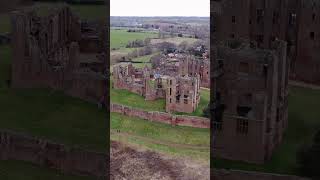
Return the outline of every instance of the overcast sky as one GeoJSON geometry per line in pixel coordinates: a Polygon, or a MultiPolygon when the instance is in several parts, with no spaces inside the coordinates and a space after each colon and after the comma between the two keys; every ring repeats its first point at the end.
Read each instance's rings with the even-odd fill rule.
{"type": "Polygon", "coordinates": [[[210,0],[110,0],[111,16],[195,16],[210,17],[210,0]]]}

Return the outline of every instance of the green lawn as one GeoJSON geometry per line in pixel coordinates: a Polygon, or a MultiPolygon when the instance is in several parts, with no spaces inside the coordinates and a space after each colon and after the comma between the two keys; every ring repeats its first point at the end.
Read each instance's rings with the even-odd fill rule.
{"type": "Polygon", "coordinates": [[[159,34],[148,32],[127,32],[127,30],[123,29],[119,30],[113,29],[111,29],[110,34],[110,48],[125,48],[129,41],[137,40],[138,39],[143,40],[149,37],[150,38],[159,36],[157,35],[159,34]]]}
{"type": "Polygon", "coordinates": [[[107,126],[107,122],[105,118],[107,114],[104,109],[98,109],[96,105],[88,103],[76,98],[69,97],[59,92],[53,92],[52,90],[38,89],[9,89],[4,81],[9,78],[10,60],[10,48],[7,46],[0,46],[0,55],[1,59],[0,64],[0,100],[1,118],[0,129],[9,129],[14,131],[27,133],[35,136],[48,138],[52,140],[70,145],[77,146],[96,151],[104,152],[107,145],[106,138],[107,126]]]}
{"type": "Polygon", "coordinates": [[[248,170],[261,171],[277,173],[293,174],[297,174],[296,155],[298,148],[302,145],[306,143],[308,144],[312,142],[312,138],[316,131],[320,129],[320,113],[319,109],[320,105],[320,91],[302,88],[294,87],[290,87],[289,102],[289,122],[287,131],[286,131],[284,140],[280,146],[276,150],[271,160],[267,162],[263,165],[256,165],[239,162],[223,160],[221,159],[215,159],[214,161],[216,168],[228,168],[248,170]]]}
{"type": "Polygon", "coordinates": [[[3,180],[56,180],[90,180],[94,179],[93,177],[83,176],[75,176],[62,174],[59,171],[51,169],[40,167],[33,165],[33,164],[20,161],[15,161],[12,160],[8,161],[0,161],[0,179],[3,180]]]}
{"type": "Polygon", "coordinates": [[[161,99],[153,101],[146,101],[144,97],[134,93],[132,93],[126,90],[123,90],[111,88],[110,91],[110,101],[113,103],[115,103],[133,107],[146,110],[149,111],[159,111],[164,112],[165,110],[165,100],[163,99],[161,99]]]}
{"type": "MultiPolygon", "coordinates": [[[[189,127],[176,126],[174,127],[170,125],[161,123],[147,121],[142,119],[125,116],[117,113],[111,113],[111,123],[110,127],[114,130],[117,129],[123,132],[134,134],[140,136],[171,143],[186,144],[200,146],[210,146],[210,130],[208,129],[193,128],[189,127]]],[[[144,140],[133,137],[129,137],[125,140],[130,143],[150,148],[157,151],[173,154],[180,155],[192,156],[202,160],[209,161],[209,150],[199,150],[177,147],[156,144],[144,141],[144,140]]],[[[119,139],[116,135],[112,135],[110,139],[123,141],[123,138],[119,139]]]]}
{"type": "Polygon", "coordinates": [[[209,147],[210,141],[210,130],[208,129],[196,128],[180,126],[172,126],[167,124],[149,121],[137,118],[121,115],[117,113],[111,113],[111,129],[119,129],[123,132],[127,132],[136,134],[140,136],[148,137],[154,139],[162,140],[175,143],[187,144],[196,145],[208,145],[209,147]]]}
{"type": "MultiPolygon", "coordinates": [[[[124,105],[149,111],[156,111],[165,112],[165,99],[161,99],[153,101],[146,101],[144,97],[126,90],[123,90],[111,88],[110,93],[110,98],[111,102],[124,105]],[[125,97],[127,98],[122,98],[125,97]]],[[[210,98],[210,91],[205,89],[201,89],[201,97],[199,105],[197,109],[192,113],[174,113],[176,114],[185,115],[202,116],[203,114],[203,109],[208,105],[210,98]]]]}

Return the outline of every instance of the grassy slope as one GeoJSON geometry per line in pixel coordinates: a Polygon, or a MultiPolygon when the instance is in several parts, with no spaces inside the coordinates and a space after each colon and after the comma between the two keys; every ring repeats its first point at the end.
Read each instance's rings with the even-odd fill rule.
{"type": "Polygon", "coordinates": [[[196,145],[208,145],[209,147],[210,141],[209,135],[210,137],[209,129],[205,129],[186,127],[181,126],[173,127],[173,126],[161,123],[148,121],[137,118],[129,117],[115,113],[111,113],[112,118],[111,121],[111,129],[119,129],[124,132],[133,133],[142,136],[149,137],[155,139],[163,140],[175,143],[189,144],[196,145]]]}
{"type": "Polygon", "coordinates": [[[320,129],[320,120],[319,122],[320,113],[319,109],[320,105],[320,101],[317,100],[320,99],[320,91],[301,88],[293,87],[290,88],[289,103],[289,122],[287,131],[286,131],[284,140],[280,146],[276,150],[271,160],[263,165],[256,165],[239,162],[216,159],[215,164],[216,167],[231,168],[237,169],[252,170],[281,173],[290,174],[297,174],[296,153],[299,147],[304,144],[312,142],[312,137],[316,131],[320,129]]]}
{"type": "Polygon", "coordinates": [[[13,161],[9,160],[11,161],[0,161],[0,179],[3,180],[45,180],[43,179],[50,180],[87,180],[92,179],[92,178],[81,176],[74,176],[61,174],[61,173],[55,170],[50,169],[36,166],[29,163],[24,162],[20,161],[13,161]]]}
{"type": "MultiPolygon", "coordinates": [[[[210,133],[209,129],[205,129],[186,127],[173,127],[173,126],[161,123],[147,121],[142,119],[125,116],[115,113],[111,113],[111,129],[118,129],[122,132],[126,132],[135,134],[141,136],[151,138],[156,140],[160,140],[174,143],[196,145],[200,145],[209,146],[210,142],[210,133]]],[[[172,154],[181,155],[192,156],[198,159],[209,161],[209,151],[203,150],[191,150],[173,147],[169,147],[164,145],[151,144],[140,139],[129,138],[124,140],[132,144],[136,144],[158,151],[172,154]]],[[[119,140],[116,135],[112,135],[111,139],[120,141],[119,140]]],[[[119,139],[122,141],[124,139],[119,139]]]]}
{"type": "Polygon", "coordinates": [[[66,96],[61,93],[42,89],[32,89],[14,90],[6,87],[5,80],[9,78],[10,60],[10,48],[7,46],[0,46],[0,57],[6,57],[0,61],[0,100],[1,118],[0,129],[9,129],[32,134],[32,135],[44,137],[60,142],[72,145],[80,146],[87,149],[104,152],[107,145],[105,133],[106,133],[107,121],[105,120],[106,112],[101,109],[99,110],[96,105],[88,103],[78,99],[66,96]]]}

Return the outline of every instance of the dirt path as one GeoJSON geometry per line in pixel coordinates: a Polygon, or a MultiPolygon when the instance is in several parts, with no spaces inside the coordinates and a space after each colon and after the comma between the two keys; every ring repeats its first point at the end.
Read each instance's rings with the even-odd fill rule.
{"type": "Polygon", "coordinates": [[[132,133],[122,132],[118,132],[115,130],[110,130],[110,133],[114,135],[116,135],[127,138],[129,137],[133,137],[144,141],[150,143],[154,144],[163,145],[176,148],[190,149],[193,150],[210,150],[210,146],[199,145],[183,144],[170,142],[168,141],[158,140],[151,138],[146,137],[137,135],[132,133]]]}
{"type": "Polygon", "coordinates": [[[294,86],[300,87],[307,88],[315,90],[320,90],[320,86],[311,84],[303,83],[305,82],[293,81],[289,81],[289,85],[294,86]]]}

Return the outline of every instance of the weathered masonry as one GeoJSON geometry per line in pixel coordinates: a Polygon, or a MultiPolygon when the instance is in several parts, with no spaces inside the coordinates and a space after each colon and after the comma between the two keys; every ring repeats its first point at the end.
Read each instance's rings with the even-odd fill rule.
{"type": "Polygon", "coordinates": [[[213,13],[214,28],[213,29],[216,39],[224,40],[227,38],[232,38],[236,39],[241,38],[248,39],[261,48],[270,49],[272,44],[277,38],[287,42],[287,57],[290,61],[290,79],[302,81],[310,83],[320,84],[320,24],[320,0],[215,0],[211,5],[211,9],[213,13]]]}
{"type": "Polygon", "coordinates": [[[12,42],[13,50],[12,73],[12,88],[50,88],[60,90],[69,95],[93,102],[98,103],[105,103],[107,82],[106,69],[107,58],[105,52],[107,48],[106,43],[106,29],[103,23],[89,23],[81,22],[78,17],[74,16],[69,7],[64,5],[58,6],[47,9],[39,9],[32,7],[13,12],[12,19],[12,42]]]}
{"type": "Polygon", "coordinates": [[[234,40],[227,40],[219,43],[213,47],[214,55],[212,56],[214,65],[213,73],[215,84],[214,90],[216,93],[216,103],[215,116],[213,120],[214,144],[214,156],[235,160],[239,160],[256,163],[262,163],[270,158],[275,148],[281,143],[284,131],[287,126],[288,116],[288,62],[286,56],[287,43],[279,40],[274,41],[270,50],[265,50],[256,48],[246,42],[234,40]]]}

